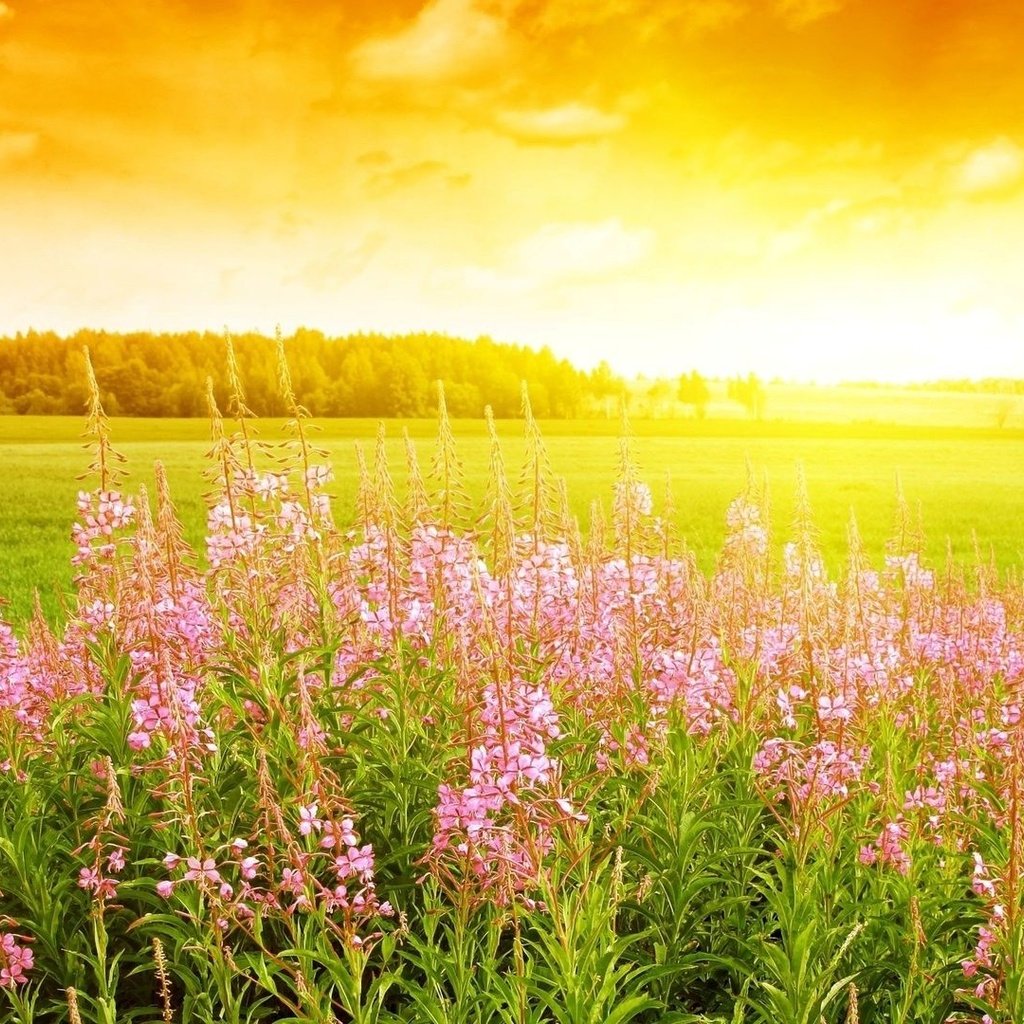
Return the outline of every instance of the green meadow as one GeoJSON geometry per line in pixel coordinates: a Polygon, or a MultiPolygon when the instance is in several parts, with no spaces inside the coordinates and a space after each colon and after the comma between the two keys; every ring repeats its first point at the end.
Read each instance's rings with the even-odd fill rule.
{"type": "MultiPolygon", "coordinates": [[[[843,565],[851,510],[869,555],[878,564],[894,526],[898,478],[909,505],[920,512],[928,557],[944,561],[948,542],[957,558],[969,563],[975,556],[975,542],[1004,571],[1024,562],[1024,431],[1014,429],[838,423],[813,425],[791,422],[640,420],[631,424],[633,455],[661,510],[667,482],[671,481],[675,526],[705,569],[713,565],[722,540],[727,505],[744,487],[749,469],[768,482],[777,544],[785,542],[793,514],[795,481],[802,465],[823,551],[833,570],[843,565]]],[[[48,616],[56,617],[72,580],[70,531],[77,489],[94,485],[81,477],[91,460],[82,445],[83,420],[69,417],[0,417],[0,593],[9,602],[5,617],[20,624],[30,612],[36,590],[48,616]]],[[[153,462],[163,460],[189,541],[202,551],[204,534],[208,425],[202,420],[114,419],[111,426],[115,445],[127,458],[126,491],[153,482],[153,462]]],[[[585,531],[594,501],[609,505],[620,456],[617,421],[550,421],[543,426],[552,468],[566,479],[571,505],[585,531]]],[[[372,462],[378,424],[375,420],[325,420],[317,436],[334,468],[335,517],[340,526],[353,521],[357,480],[356,443],[372,462]]],[[[435,424],[430,420],[385,421],[390,468],[401,491],[405,477],[404,429],[412,436],[424,474],[431,464],[435,424]]],[[[488,472],[488,445],[482,420],[456,422],[467,488],[478,501],[483,496],[488,472]]],[[[498,423],[508,475],[515,480],[523,459],[522,422],[509,420],[498,423]]],[[[259,438],[270,446],[284,438],[282,423],[256,420],[259,438]]]]}

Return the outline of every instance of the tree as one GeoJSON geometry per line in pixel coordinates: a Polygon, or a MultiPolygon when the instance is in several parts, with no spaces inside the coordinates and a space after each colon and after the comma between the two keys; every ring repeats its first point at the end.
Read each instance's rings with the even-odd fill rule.
{"type": "Polygon", "coordinates": [[[681,375],[679,379],[678,398],[682,403],[693,407],[696,415],[700,420],[706,417],[707,405],[710,399],[710,390],[704,378],[695,369],[688,374],[681,375]]]}
{"type": "Polygon", "coordinates": [[[600,403],[605,415],[610,418],[618,413],[622,401],[626,394],[626,385],[622,378],[615,374],[607,362],[602,360],[591,373],[589,379],[591,393],[600,403]]]}
{"type": "Polygon", "coordinates": [[[728,386],[728,397],[742,405],[750,415],[759,420],[763,418],[766,395],[764,387],[758,376],[752,372],[745,378],[740,376],[730,379],[728,386]]]}
{"type": "Polygon", "coordinates": [[[665,416],[666,404],[672,398],[673,390],[669,381],[658,378],[647,390],[647,397],[650,403],[650,416],[655,417],[665,416]]]}
{"type": "MultiPolygon", "coordinates": [[[[569,418],[586,412],[615,414],[625,387],[605,363],[589,375],[545,349],[536,350],[483,337],[471,341],[428,332],[395,336],[364,333],[329,339],[316,330],[301,329],[285,340],[297,399],[316,416],[432,416],[435,406],[433,381],[445,380],[452,412],[477,417],[487,403],[497,416],[518,416],[522,380],[534,389],[536,415],[569,418]]],[[[210,332],[118,334],[85,329],[65,339],[51,332],[28,332],[0,339],[0,408],[80,414],[85,400],[83,348],[88,347],[109,414],[148,416],[205,416],[205,381],[211,379],[218,404],[227,407],[224,336],[210,332]]],[[[285,412],[279,392],[274,338],[243,332],[231,337],[249,407],[260,416],[282,416],[285,412]]]]}

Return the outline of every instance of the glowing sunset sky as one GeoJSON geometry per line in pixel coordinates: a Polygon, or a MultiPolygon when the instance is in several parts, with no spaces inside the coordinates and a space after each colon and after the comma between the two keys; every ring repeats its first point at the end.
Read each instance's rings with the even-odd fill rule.
{"type": "Polygon", "coordinates": [[[624,372],[685,369],[829,377],[927,378],[1024,372],[1024,5],[1008,0],[435,0],[269,3],[261,0],[4,0],[0,10],[0,331],[88,326],[129,329],[318,327],[326,331],[431,329],[542,344],[587,366],[604,357],[624,372]]]}

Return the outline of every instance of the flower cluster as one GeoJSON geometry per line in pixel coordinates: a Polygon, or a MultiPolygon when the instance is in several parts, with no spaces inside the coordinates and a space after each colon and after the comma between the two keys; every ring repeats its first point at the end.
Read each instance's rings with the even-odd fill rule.
{"type": "Polygon", "coordinates": [[[31,971],[34,965],[34,958],[32,950],[28,946],[23,944],[23,940],[20,936],[7,932],[1,932],[0,937],[0,988],[11,988],[24,984],[28,981],[27,972],[31,971]]]}

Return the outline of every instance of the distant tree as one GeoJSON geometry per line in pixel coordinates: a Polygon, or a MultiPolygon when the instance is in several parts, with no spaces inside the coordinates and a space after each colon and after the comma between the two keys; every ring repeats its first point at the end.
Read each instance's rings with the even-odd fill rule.
{"type": "MultiPolygon", "coordinates": [[[[431,416],[435,408],[434,380],[445,380],[451,414],[478,417],[489,403],[499,418],[519,415],[521,381],[531,385],[536,415],[570,418],[583,412],[617,412],[625,384],[604,364],[591,374],[580,371],[545,348],[536,350],[483,337],[473,341],[426,333],[393,336],[363,333],[330,339],[318,331],[301,328],[284,340],[298,400],[316,416],[431,416]]],[[[85,402],[83,348],[89,348],[106,409],[110,414],[145,416],[205,416],[205,380],[210,377],[219,406],[228,407],[223,337],[215,333],[119,334],[85,329],[65,339],[49,332],[31,331],[0,339],[0,408],[22,412],[81,414],[85,402]]],[[[281,416],[285,411],[278,391],[275,340],[253,332],[231,336],[249,406],[259,415],[281,416]]]]}
{"type": "Polygon", "coordinates": [[[729,380],[727,393],[729,398],[736,401],[745,408],[750,415],[759,420],[763,418],[766,396],[763,384],[758,376],[752,372],[745,377],[738,376],[729,380]]]}
{"type": "Polygon", "coordinates": [[[625,381],[614,372],[606,361],[601,361],[589,376],[590,391],[601,407],[605,415],[609,417],[616,415],[627,392],[625,381]]]}
{"type": "Polygon", "coordinates": [[[670,381],[659,378],[647,388],[646,395],[649,402],[649,409],[651,417],[663,417],[666,413],[668,404],[673,397],[673,390],[670,381]]]}
{"type": "Polygon", "coordinates": [[[47,395],[37,387],[19,396],[12,401],[14,411],[22,415],[48,415],[59,411],[57,400],[47,395]]]}
{"type": "Polygon", "coordinates": [[[422,417],[428,415],[433,398],[431,384],[422,366],[407,350],[400,349],[395,352],[391,366],[391,371],[387,383],[389,414],[398,417],[422,417]]]}
{"type": "Polygon", "coordinates": [[[450,383],[446,381],[445,386],[446,403],[450,414],[455,417],[464,417],[477,418],[482,415],[485,404],[478,386],[465,381],[454,381],[450,383]]]}
{"type": "Polygon", "coordinates": [[[697,417],[701,419],[705,418],[710,397],[710,390],[704,378],[694,369],[688,374],[681,375],[679,379],[678,392],[678,399],[685,405],[692,406],[697,417]]]}

